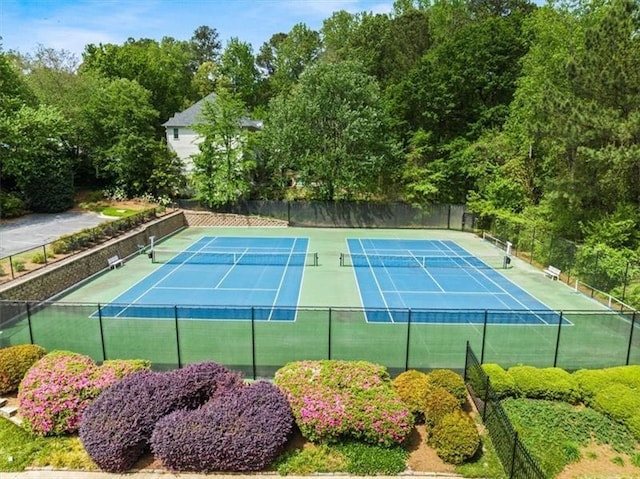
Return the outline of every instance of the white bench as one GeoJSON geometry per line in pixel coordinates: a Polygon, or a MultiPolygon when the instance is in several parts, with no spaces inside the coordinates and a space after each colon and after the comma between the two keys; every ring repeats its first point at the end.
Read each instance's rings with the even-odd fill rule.
{"type": "Polygon", "coordinates": [[[111,269],[115,269],[119,266],[123,266],[124,262],[123,264],[122,258],[121,260],[118,255],[115,255],[107,259],[110,270],[111,269]]]}
{"type": "Polygon", "coordinates": [[[558,280],[561,273],[561,270],[553,266],[549,265],[546,269],[542,270],[545,275],[545,276],[549,276],[552,280],[558,280]]]}

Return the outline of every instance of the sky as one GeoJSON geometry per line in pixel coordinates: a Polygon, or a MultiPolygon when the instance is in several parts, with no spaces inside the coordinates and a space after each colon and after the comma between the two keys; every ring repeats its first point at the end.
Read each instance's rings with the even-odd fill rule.
{"type": "Polygon", "coordinates": [[[255,53],[274,33],[288,33],[296,23],[305,23],[310,29],[320,29],[323,21],[336,11],[387,13],[392,10],[393,0],[144,0],[0,0],[0,33],[3,51],[16,50],[22,53],[32,53],[38,45],[59,50],[64,49],[77,55],[79,59],[86,44],[110,43],[121,44],[129,38],[148,38],[159,40],[166,35],[179,40],[189,40],[198,26],[206,25],[217,30],[224,49],[230,38],[235,37],[252,45],[255,53]]]}

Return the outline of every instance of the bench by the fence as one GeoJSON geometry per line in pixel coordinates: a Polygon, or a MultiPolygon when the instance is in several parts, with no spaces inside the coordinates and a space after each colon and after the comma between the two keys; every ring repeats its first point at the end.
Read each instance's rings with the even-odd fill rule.
{"type": "Polygon", "coordinates": [[[551,265],[550,265],[545,269],[544,268],[543,273],[547,276],[554,280],[558,280],[561,273],[561,270],[551,265]]]}
{"type": "Polygon", "coordinates": [[[118,255],[111,256],[113,257],[108,258],[108,264],[110,269],[114,269],[118,267],[119,266],[123,266],[124,262],[123,264],[122,258],[121,260],[118,255]]]}

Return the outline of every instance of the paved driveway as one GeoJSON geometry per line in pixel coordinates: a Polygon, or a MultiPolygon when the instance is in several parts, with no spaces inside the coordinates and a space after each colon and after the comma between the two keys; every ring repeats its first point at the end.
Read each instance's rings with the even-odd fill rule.
{"type": "Polygon", "coordinates": [[[96,213],[68,211],[56,214],[34,214],[0,223],[0,258],[51,242],[64,234],[74,233],[83,229],[95,226],[108,219],[96,213]]]}

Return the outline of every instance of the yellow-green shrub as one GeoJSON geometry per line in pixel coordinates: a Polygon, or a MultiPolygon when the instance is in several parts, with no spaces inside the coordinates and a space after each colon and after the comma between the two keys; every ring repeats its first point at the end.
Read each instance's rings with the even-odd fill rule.
{"type": "Polygon", "coordinates": [[[426,399],[432,388],[427,374],[421,372],[416,370],[409,370],[402,373],[393,380],[392,386],[400,398],[408,407],[414,415],[416,420],[423,421],[423,416],[426,404],[426,399]]]}
{"type": "Polygon", "coordinates": [[[616,421],[624,424],[636,413],[640,410],[640,392],[623,384],[612,384],[596,394],[593,399],[592,406],[595,409],[607,415],[616,421]]]}
{"type": "Polygon", "coordinates": [[[480,444],[480,437],[475,424],[470,417],[459,409],[444,416],[438,425],[434,427],[429,440],[430,444],[435,448],[438,456],[446,462],[453,464],[460,464],[474,456],[477,451],[480,444]]]}
{"type": "Polygon", "coordinates": [[[452,412],[460,409],[460,407],[458,399],[442,387],[436,387],[426,398],[424,413],[426,424],[431,427],[437,426],[444,416],[452,412]]]}
{"type": "Polygon", "coordinates": [[[613,384],[623,384],[640,391],[640,365],[631,365],[600,369],[585,369],[574,372],[572,376],[577,386],[581,399],[586,404],[590,406],[595,395],[609,386],[613,384]]]}
{"type": "Polygon", "coordinates": [[[509,368],[508,372],[514,379],[516,388],[521,396],[534,399],[559,400],[572,403],[576,403],[580,397],[576,383],[572,375],[563,369],[557,368],[537,368],[530,366],[516,366],[509,368]]]}
{"type": "Polygon", "coordinates": [[[449,369],[437,369],[432,371],[428,374],[429,380],[433,389],[440,387],[444,388],[456,398],[461,406],[465,404],[467,395],[466,387],[463,379],[460,375],[449,369]]]}
{"type": "Polygon", "coordinates": [[[636,411],[628,420],[626,424],[628,428],[638,441],[640,441],[640,411],[636,411]]]}
{"type": "Polygon", "coordinates": [[[505,370],[500,365],[488,363],[490,364],[483,364],[482,367],[486,374],[489,376],[491,385],[499,398],[511,397],[517,395],[517,390],[514,378],[505,370]]]}
{"type": "Polygon", "coordinates": [[[39,345],[24,344],[0,349],[0,394],[16,391],[20,383],[30,367],[46,354],[46,350],[39,345]]]}

